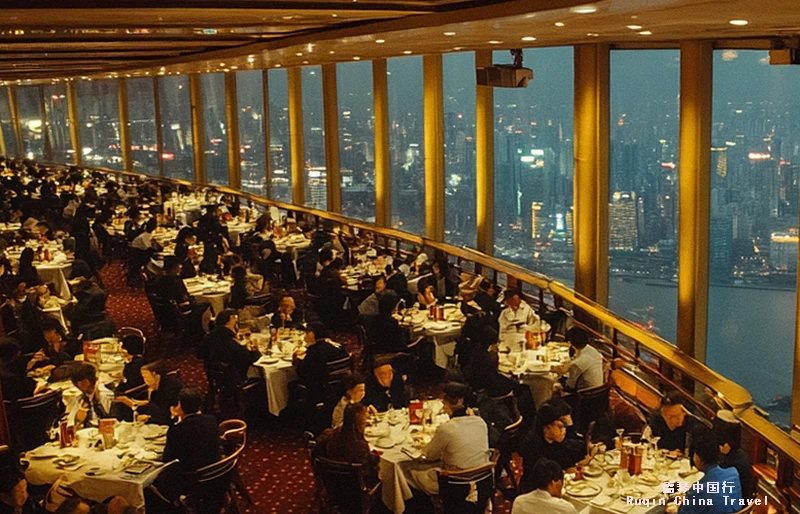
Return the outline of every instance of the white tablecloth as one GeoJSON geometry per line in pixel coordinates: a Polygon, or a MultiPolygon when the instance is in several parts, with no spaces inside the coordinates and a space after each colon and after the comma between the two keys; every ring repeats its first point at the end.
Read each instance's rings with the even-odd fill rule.
{"type": "Polygon", "coordinates": [[[263,357],[253,364],[265,378],[269,413],[278,417],[288,404],[289,396],[289,384],[297,378],[295,370],[290,360],[289,361],[281,359],[276,363],[269,364],[265,361],[267,357],[263,357]]]}
{"type": "Polygon", "coordinates": [[[67,278],[71,273],[72,265],[72,260],[69,261],[34,264],[43,283],[53,283],[54,285],[56,294],[61,298],[69,301],[72,297],[67,278]]]}
{"type": "Polygon", "coordinates": [[[427,312],[413,309],[405,312],[414,315],[411,322],[407,315],[404,321],[413,323],[413,331],[412,338],[415,339],[421,335],[432,339],[435,344],[435,351],[434,360],[437,366],[444,368],[450,367],[454,363],[456,340],[460,334],[465,319],[457,305],[447,305],[445,309],[445,321],[436,321],[428,318],[427,312]]]}
{"type": "Polygon", "coordinates": [[[196,277],[183,280],[189,294],[199,303],[210,303],[212,314],[215,316],[223,310],[230,294],[231,283],[227,280],[223,280],[215,282],[205,277],[196,277]]]}
{"type": "MultiPolygon", "coordinates": [[[[122,496],[132,505],[140,509],[144,507],[144,489],[152,483],[161,471],[161,466],[153,468],[139,475],[126,474],[121,465],[132,458],[141,458],[154,459],[158,456],[152,443],[144,438],[166,433],[167,426],[146,425],[136,431],[134,440],[130,442],[128,449],[113,448],[103,451],[85,448],[71,448],[61,449],[49,443],[27,454],[26,458],[31,462],[25,473],[27,481],[34,485],[53,484],[58,480],[61,485],[68,487],[84,498],[100,502],[112,496],[122,496]],[[33,458],[36,454],[53,450],[59,455],[78,455],[83,465],[71,471],[60,469],[54,464],[52,458],[33,458]],[[107,473],[99,476],[87,476],[85,472],[96,466],[107,473]]],[[[130,423],[121,423],[128,431],[133,428],[130,423]]],[[[120,427],[116,427],[119,437],[120,427]]]]}

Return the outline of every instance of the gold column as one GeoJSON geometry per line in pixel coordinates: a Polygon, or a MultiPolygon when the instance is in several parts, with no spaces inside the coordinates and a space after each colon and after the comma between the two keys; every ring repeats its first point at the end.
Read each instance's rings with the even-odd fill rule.
{"type": "Polygon", "coordinates": [[[436,241],[444,241],[445,208],[444,201],[444,165],[443,114],[443,83],[442,60],[441,54],[423,56],[423,86],[424,126],[425,178],[425,211],[426,237],[436,241]]]}
{"type": "Polygon", "coordinates": [[[50,131],[48,125],[49,116],[47,104],[45,97],[45,89],[44,85],[39,85],[40,108],[42,115],[43,155],[45,162],[54,162],[54,154],[52,146],[52,142],[50,139],[50,131]]]}
{"type": "Polygon", "coordinates": [[[337,85],[336,64],[322,65],[323,102],[324,120],[324,134],[326,169],[327,201],[327,210],[336,213],[341,213],[341,183],[338,124],[338,92],[337,85]]]}
{"type": "MultiPolygon", "coordinates": [[[[10,157],[9,153],[7,151],[7,147],[5,142],[5,138],[3,132],[2,127],[0,127],[0,155],[2,155],[5,157],[10,157]]],[[[12,122],[13,124],[13,120],[9,120],[12,122]]]]}
{"type": "Polygon", "coordinates": [[[236,76],[235,72],[224,73],[225,83],[226,121],[227,125],[228,143],[228,179],[229,187],[239,190],[241,189],[241,161],[238,118],[238,106],[236,76]]]}
{"type": "Polygon", "coordinates": [[[68,103],[68,114],[72,146],[74,150],[74,164],[79,166],[82,165],[82,147],[80,137],[80,130],[78,110],[77,87],[77,83],[73,80],[69,80],[66,84],[67,97],[68,103]]]}
{"type": "Polygon", "coordinates": [[[680,125],[679,142],[680,150],[679,163],[680,177],[678,184],[678,305],[677,345],[680,350],[702,362],[705,362],[706,350],[708,303],[708,273],[710,194],[710,161],[712,98],[713,48],[711,41],[683,41],[680,50],[680,125]]]}
{"type": "Polygon", "coordinates": [[[303,142],[303,135],[302,69],[298,67],[288,68],[288,98],[291,150],[292,202],[298,205],[305,205],[305,191],[304,187],[305,171],[305,164],[303,142]]]}
{"type": "Polygon", "coordinates": [[[263,126],[265,146],[265,174],[266,198],[272,198],[271,167],[271,153],[269,111],[269,97],[268,70],[264,69],[262,73],[263,103],[263,126]]]}
{"type": "Polygon", "coordinates": [[[193,74],[189,76],[192,128],[193,149],[194,171],[194,182],[197,184],[207,184],[207,179],[204,150],[204,129],[201,74],[193,74]]]}
{"type": "Polygon", "coordinates": [[[375,207],[376,225],[380,227],[391,227],[391,187],[390,172],[388,94],[387,63],[386,59],[374,59],[372,63],[373,93],[375,122],[374,131],[375,192],[376,196],[375,207]]]}
{"type": "Polygon", "coordinates": [[[574,46],[574,187],[574,237],[575,291],[602,305],[606,305],[608,298],[608,221],[609,125],[609,46],[604,44],[588,44],[574,46]]]}
{"type": "Polygon", "coordinates": [[[159,81],[157,77],[153,77],[154,113],[155,117],[156,141],[159,165],[159,176],[164,176],[164,168],[163,155],[164,151],[163,138],[163,130],[161,113],[159,81]]]}
{"type": "MultiPolygon", "coordinates": [[[[476,91],[476,204],[477,250],[491,256],[493,252],[494,204],[494,103],[493,88],[478,85],[476,91]]],[[[475,51],[475,67],[489,66],[492,64],[492,51],[475,51]]]]}
{"type": "Polygon", "coordinates": [[[131,148],[130,125],[128,102],[128,96],[127,79],[123,78],[118,79],[118,104],[120,128],[120,142],[123,166],[123,170],[133,171],[133,160],[131,148]]]}

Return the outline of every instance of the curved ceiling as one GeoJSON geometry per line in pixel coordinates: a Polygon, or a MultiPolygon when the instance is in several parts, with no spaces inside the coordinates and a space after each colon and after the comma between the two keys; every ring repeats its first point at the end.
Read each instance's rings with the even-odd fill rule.
{"type": "Polygon", "coordinates": [[[62,79],[79,76],[130,76],[252,69],[326,63],[414,54],[603,42],[644,46],[669,44],[686,39],[794,38],[800,33],[800,10],[788,9],[785,0],[730,0],[723,2],[708,0],[611,0],[589,3],[579,0],[518,0],[500,1],[430,0],[333,0],[323,1],[295,0],[168,0],[116,1],[113,7],[99,7],[96,1],[86,0],[61,3],[55,10],[41,0],[6,1],[0,28],[0,80],[62,79]],[[735,20],[746,20],[747,25],[729,23],[735,20]]]}

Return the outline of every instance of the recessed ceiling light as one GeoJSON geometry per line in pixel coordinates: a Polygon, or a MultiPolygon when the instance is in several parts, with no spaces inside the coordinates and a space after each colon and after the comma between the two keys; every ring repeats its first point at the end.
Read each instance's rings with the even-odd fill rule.
{"type": "Polygon", "coordinates": [[[330,50],[329,53],[330,54],[334,54],[335,52],[334,50],[330,50]]]}
{"type": "MultiPolygon", "coordinates": [[[[309,61],[305,60],[301,63],[305,64],[309,64],[309,61]]],[[[310,74],[314,74],[313,72],[310,74]]]]}
{"type": "Polygon", "coordinates": [[[536,37],[530,36],[524,36],[526,37],[522,37],[522,41],[535,41],[536,39],[536,37]]]}
{"type": "Polygon", "coordinates": [[[280,68],[281,66],[281,64],[275,64],[274,67],[276,68],[280,68]]]}
{"type": "Polygon", "coordinates": [[[740,19],[736,19],[728,21],[731,25],[740,26],[744,26],[750,23],[746,20],[740,19]]]}
{"type": "Polygon", "coordinates": [[[587,36],[592,37],[597,37],[600,35],[597,33],[593,33],[589,32],[591,33],[587,33],[587,36]]]}
{"type": "Polygon", "coordinates": [[[359,58],[361,57],[355,56],[354,55],[353,60],[358,61],[362,58],[359,58]]]}
{"type": "Polygon", "coordinates": [[[456,32],[448,31],[449,32],[444,32],[443,35],[448,36],[455,36],[456,34],[456,32]]]}
{"type": "Polygon", "coordinates": [[[639,32],[640,35],[647,36],[652,35],[652,32],[648,30],[644,30],[639,32]]]}
{"type": "Polygon", "coordinates": [[[255,61],[255,57],[254,55],[250,55],[247,60],[248,60],[249,63],[254,63],[255,61]]]}
{"type": "Polygon", "coordinates": [[[592,5],[585,5],[583,6],[577,6],[570,9],[571,12],[581,14],[588,14],[597,12],[598,8],[592,5]]]}
{"type": "Polygon", "coordinates": [[[297,51],[296,56],[303,56],[303,53],[302,52],[298,52],[297,51]]]}
{"type": "Polygon", "coordinates": [[[462,47],[455,47],[454,46],[453,51],[458,51],[462,50],[462,47]]]}
{"type": "Polygon", "coordinates": [[[491,40],[487,42],[490,44],[495,45],[503,44],[502,43],[502,41],[495,40],[491,40]]]}
{"type": "Polygon", "coordinates": [[[627,28],[631,30],[642,30],[643,27],[640,25],[628,25],[627,28]]]}
{"type": "Polygon", "coordinates": [[[220,63],[219,65],[220,67],[224,67],[225,65],[225,63],[220,63]]]}
{"type": "Polygon", "coordinates": [[[335,14],[330,15],[334,18],[338,17],[338,14],[337,14],[333,13],[335,14]]]}
{"type": "Polygon", "coordinates": [[[238,66],[233,65],[229,67],[231,68],[229,69],[236,70],[238,69],[238,66]]]}
{"type": "Polygon", "coordinates": [[[412,51],[410,50],[406,50],[402,52],[406,55],[408,55],[412,53],[412,51]]]}
{"type": "Polygon", "coordinates": [[[375,41],[377,44],[381,44],[385,43],[385,40],[381,39],[379,39],[375,41]]]}
{"type": "Polygon", "coordinates": [[[565,23],[561,22],[556,22],[555,25],[557,27],[564,27],[565,25],[565,23]]]}

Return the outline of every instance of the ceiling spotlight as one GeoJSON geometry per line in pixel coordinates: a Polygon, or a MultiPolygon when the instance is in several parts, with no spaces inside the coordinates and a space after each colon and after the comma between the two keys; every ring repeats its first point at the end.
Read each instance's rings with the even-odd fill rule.
{"type": "Polygon", "coordinates": [[[462,49],[462,47],[455,47],[454,46],[453,51],[461,51],[462,49]]]}
{"type": "Polygon", "coordinates": [[[565,25],[565,23],[561,22],[555,22],[554,26],[555,25],[557,27],[564,27],[565,25]]]}
{"type": "Polygon", "coordinates": [[[303,56],[303,53],[302,52],[298,52],[297,51],[296,56],[301,57],[299,56],[303,56]]]}
{"type": "Polygon", "coordinates": [[[522,37],[522,41],[536,41],[536,37],[530,36],[524,36],[526,37],[522,37]]]}
{"type": "Polygon", "coordinates": [[[591,37],[597,37],[600,35],[597,33],[590,33],[592,32],[586,34],[588,35],[586,36],[591,37]]]}
{"type": "Polygon", "coordinates": [[[334,54],[335,52],[334,50],[330,50],[329,53],[330,54],[334,54]]]}
{"type": "Polygon", "coordinates": [[[647,36],[652,35],[652,32],[648,30],[644,30],[639,32],[640,35],[647,36]]]}
{"type": "Polygon", "coordinates": [[[253,55],[249,55],[247,59],[248,63],[252,63],[251,64],[255,62],[255,56],[253,55]]]}
{"type": "Polygon", "coordinates": [[[281,64],[275,64],[274,67],[276,68],[280,68],[281,66],[281,64]]]}
{"type": "Polygon", "coordinates": [[[358,61],[361,59],[359,56],[355,56],[354,55],[353,60],[358,61]]]}
{"type": "Polygon", "coordinates": [[[728,22],[732,25],[739,26],[743,26],[748,25],[749,22],[747,20],[739,19],[733,19],[735,20],[731,20],[728,22]]]}
{"type": "Polygon", "coordinates": [[[570,9],[571,12],[579,14],[589,14],[597,12],[598,8],[592,5],[585,5],[583,6],[577,6],[570,9]]]}
{"type": "Polygon", "coordinates": [[[495,40],[491,40],[487,42],[490,44],[495,45],[503,44],[502,43],[502,41],[495,40]]]}
{"type": "Polygon", "coordinates": [[[631,30],[635,30],[637,31],[642,30],[643,27],[640,25],[628,25],[627,28],[631,30]]]}
{"type": "MultiPolygon", "coordinates": [[[[309,64],[309,61],[305,60],[301,63],[304,64],[309,64]]],[[[313,71],[312,74],[314,74],[313,71]]]]}
{"type": "Polygon", "coordinates": [[[412,53],[412,51],[410,50],[406,50],[402,52],[404,53],[402,54],[408,55],[412,53]]]}
{"type": "Polygon", "coordinates": [[[377,44],[381,44],[385,43],[385,40],[384,39],[378,39],[375,41],[377,44]]]}
{"type": "Polygon", "coordinates": [[[444,32],[443,35],[448,36],[455,36],[456,34],[456,32],[448,31],[449,32],[444,32]]]}

